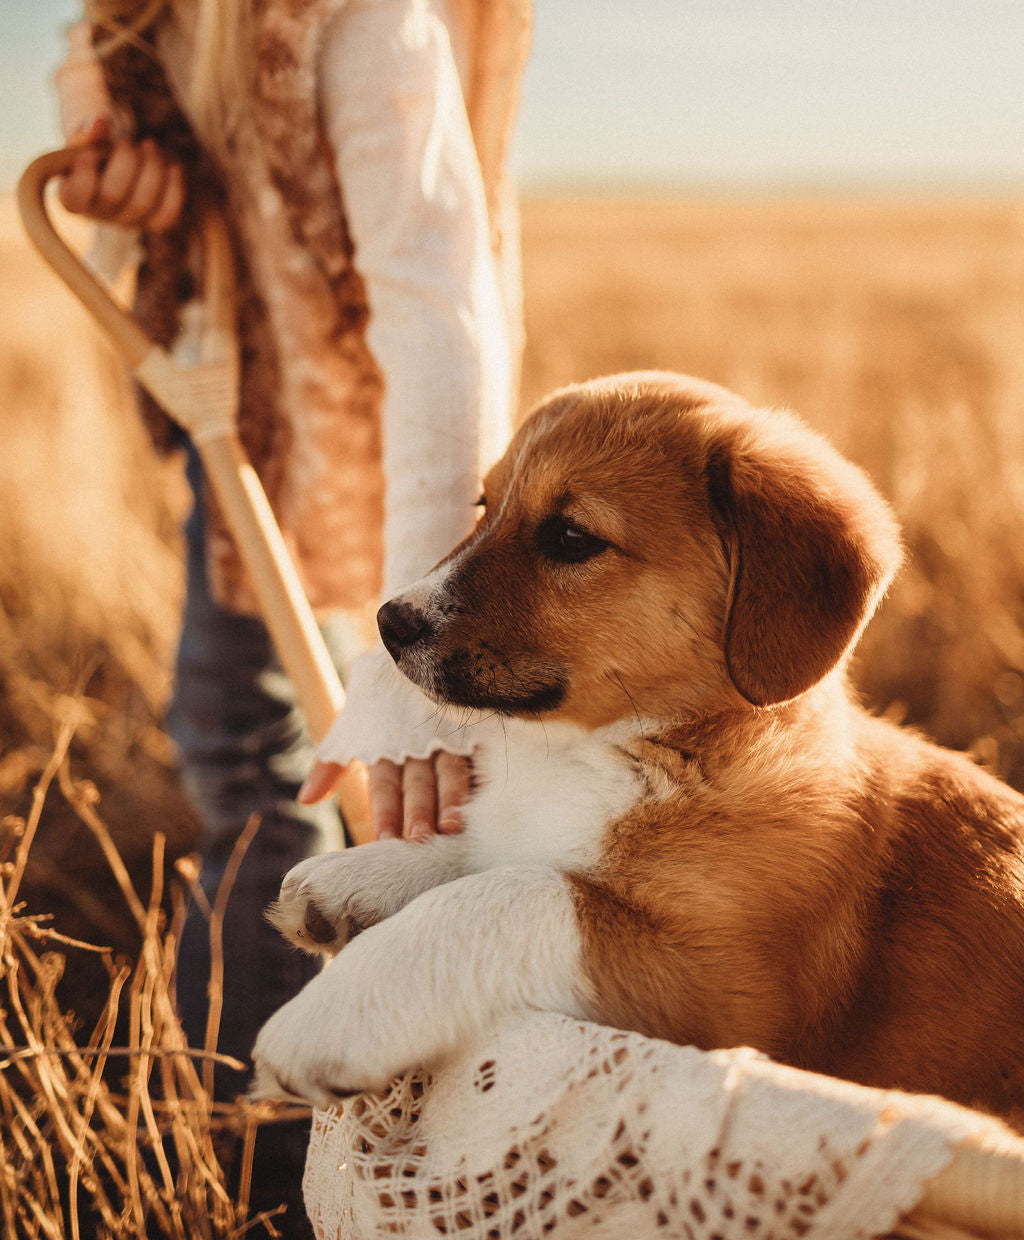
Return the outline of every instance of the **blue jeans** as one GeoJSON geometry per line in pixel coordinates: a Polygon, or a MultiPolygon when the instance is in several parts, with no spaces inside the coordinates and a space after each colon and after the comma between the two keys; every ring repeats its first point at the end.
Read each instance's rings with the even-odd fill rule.
{"type": "MultiPolygon", "coordinates": [[[[265,910],[277,895],[282,877],[299,859],[344,845],[344,829],[334,800],[305,807],[294,798],[313,761],[314,749],[289,682],[274,653],[263,621],[225,611],[210,596],[205,568],[201,465],[194,451],[189,456],[188,473],[197,501],[186,526],[187,592],[168,730],[177,747],[184,785],[201,818],[202,889],[212,905],[234,845],[252,815],[259,816],[260,826],[244,857],[230,893],[223,925],[223,1001],[218,1050],[247,1062],[260,1025],[319,971],[320,963],[291,946],[265,921],[265,910]]],[[[184,1026],[192,1046],[204,1045],[210,972],[209,926],[194,901],[183,932],[178,965],[178,1000],[184,1026]]],[[[284,1184],[300,1187],[306,1133],[295,1133],[270,1159],[284,1184]]],[[[340,667],[355,645],[341,617],[323,630],[330,650],[340,667]]],[[[246,1088],[247,1074],[217,1066],[214,1092],[227,1100],[246,1088]]]]}

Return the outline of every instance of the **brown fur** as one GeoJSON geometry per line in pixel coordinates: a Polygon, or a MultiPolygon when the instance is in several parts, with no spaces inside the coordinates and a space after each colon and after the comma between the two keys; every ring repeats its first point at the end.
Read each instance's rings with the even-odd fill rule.
{"type": "Polygon", "coordinates": [[[788,415],[755,410],[721,389],[671,375],[620,376],[557,394],[527,422],[486,482],[486,513],[451,571],[450,614],[432,646],[441,672],[431,691],[451,701],[597,726],[632,716],[645,721],[644,734],[628,751],[650,792],[608,829],[597,869],[572,875],[596,1017],[616,1025],[703,1047],[751,1044],[786,1062],[867,1083],[938,1093],[1016,1119],[1024,1117],[1024,799],[962,758],[863,712],[846,691],[844,662],[900,560],[897,532],[889,510],[860,473],[788,415]],[[544,531],[565,517],[610,545],[577,564],[552,560],[544,531]]]}

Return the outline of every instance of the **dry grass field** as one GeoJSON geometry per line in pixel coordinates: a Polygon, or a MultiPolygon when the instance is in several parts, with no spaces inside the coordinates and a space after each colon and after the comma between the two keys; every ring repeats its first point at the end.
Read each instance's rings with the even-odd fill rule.
{"type": "MultiPolygon", "coordinates": [[[[26,815],[38,775],[49,760],[57,730],[71,718],[77,725],[70,755],[77,774],[94,781],[118,845],[130,862],[147,865],[154,829],[167,833],[175,852],[186,848],[193,825],[171,774],[171,754],[157,723],[167,693],[181,584],[175,532],[183,497],[177,469],[155,461],[130,413],[128,389],[120,368],[83,312],[25,242],[12,202],[0,202],[0,301],[5,319],[0,352],[0,407],[3,411],[3,447],[0,451],[0,814],[26,815]]],[[[131,919],[111,884],[95,891],[76,881],[81,872],[101,867],[97,848],[59,796],[46,804],[28,875],[30,887],[69,919],[72,934],[97,929],[109,939],[132,937],[131,919]]]]}
{"type": "MultiPolygon", "coordinates": [[[[854,676],[868,703],[974,755],[999,774],[1024,788],[1024,321],[1024,205],[837,202],[710,203],[544,200],[523,207],[527,338],[523,382],[524,406],[562,383],[631,368],[671,368],[713,379],[756,401],[791,406],[870,472],[903,519],[909,562],[863,641],[854,676]]],[[[154,834],[164,834],[170,858],[187,850],[194,830],[159,723],[168,690],[181,587],[177,532],[185,501],[178,464],[154,460],[133,417],[125,379],[90,324],[23,241],[11,203],[0,204],[0,407],[4,424],[0,462],[0,851],[7,879],[25,822],[36,831],[18,893],[30,913],[54,913],[59,931],[130,950],[139,944],[140,918],[152,916],[149,869],[154,834]],[[103,856],[95,819],[101,818],[136,880],[141,902],[134,912],[103,856]],[[52,785],[45,798],[33,795],[48,764],[52,785]],[[58,738],[69,745],[65,761],[52,762],[58,738]]],[[[99,957],[69,949],[80,996],[106,975],[99,957]]]]}

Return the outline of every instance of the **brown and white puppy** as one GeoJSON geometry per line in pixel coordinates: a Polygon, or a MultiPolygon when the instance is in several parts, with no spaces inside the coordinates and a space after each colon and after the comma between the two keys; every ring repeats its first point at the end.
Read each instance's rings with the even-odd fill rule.
{"type": "Polygon", "coordinates": [[[426,578],[381,609],[378,626],[399,669],[479,739],[465,833],[418,844],[390,840],[304,862],[287,876],[274,918],[298,944],[335,952],[355,928],[365,929],[263,1029],[254,1054],[257,1093],[299,1096],[321,1103],[442,1057],[519,1008],[547,1008],[703,1048],[751,1044],[783,1062],[871,1084],[934,1092],[1017,1119],[1024,1115],[1024,799],[965,760],[863,712],[848,694],[843,665],[901,558],[893,516],[862,474],[788,414],[754,409],[727,391],[683,377],[640,373],[562,390],[532,414],[486,480],[482,516],[472,535],[426,578]]]}

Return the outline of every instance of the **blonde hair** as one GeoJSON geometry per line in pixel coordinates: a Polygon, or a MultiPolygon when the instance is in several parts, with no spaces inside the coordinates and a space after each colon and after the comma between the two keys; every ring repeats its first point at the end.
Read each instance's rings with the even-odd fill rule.
{"type": "Polygon", "coordinates": [[[215,154],[224,150],[237,126],[252,75],[251,38],[252,0],[87,0],[88,19],[107,36],[97,42],[97,54],[106,57],[127,43],[151,55],[153,49],[150,31],[165,12],[173,12],[194,27],[193,37],[194,55],[189,78],[188,98],[184,102],[192,124],[204,146],[215,154]]]}
{"type": "Polygon", "coordinates": [[[250,27],[252,14],[252,0],[197,0],[198,8],[195,32],[195,54],[192,68],[189,110],[199,137],[208,148],[217,153],[224,150],[231,134],[237,132],[240,112],[244,109],[252,74],[250,27]]]}

